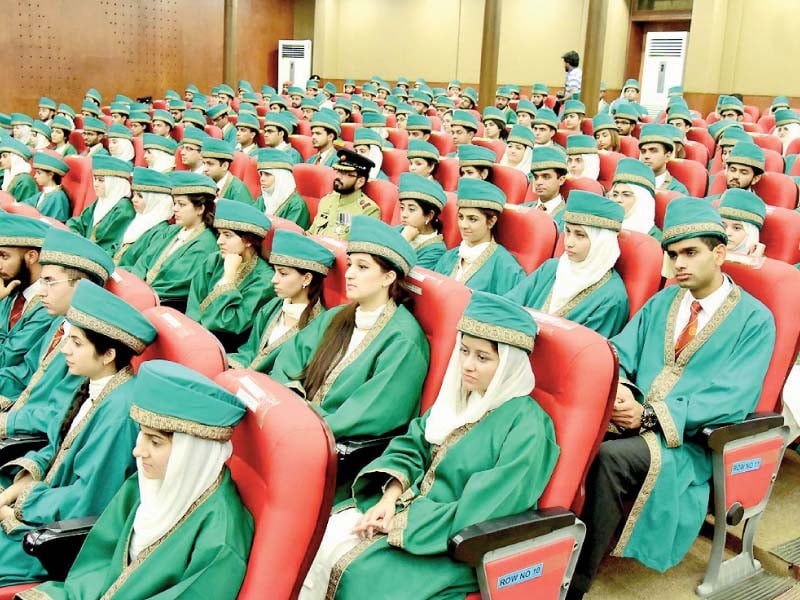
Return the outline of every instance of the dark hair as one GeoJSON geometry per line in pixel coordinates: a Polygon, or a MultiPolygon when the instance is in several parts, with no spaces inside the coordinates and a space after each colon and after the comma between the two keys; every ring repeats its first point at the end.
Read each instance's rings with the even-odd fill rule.
{"type": "Polygon", "coordinates": [[[101,355],[111,348],[115,350],[114,366],[118,371],[129,365],[132,359],[136,355],[135,351],[118,341],[90,329],[81,327],[87,339],[94,347],[97,354],[101,355]]]}
{"type": "MultiPolygon", "coordinates": [[[[355,325],[355,316],[358,305],[354,301],[341,309],[331,320],[324,333],[321,341],[310,361],[298,378],[302,379],[307,399],[311,401],[322,386],[330,373],[342,358],[349,344],[355,325]]],[[[398,276],[388,289],[389,296],[397,305],[410,304],[410,294],[403,284],[404,277],[401,272],[382,257],[370,254],[384,272],[393,270],[398,276]]]]}
{"type": "Polygon", "coordinates": [[[572,50],[573,51],[566,52],[561,58],[568,64],[573,67],[578,67],[580,59],[579,60],[579,55],[576,51],[572,50]]]}
{"type": "Polygon", "coordinates": [[[239,231],[235,231],[236,235],[237,235],[246,243],[250,243],[254,250],[260,255],[263,238],[253,233],[239,231]]]}
{"type": "Polygon", "coordinates": [[[317,303],[322,303],[323,288],[323,284],[325,276],[318,272],[314,271],[309,271],[297,269],[303,275],[310,273],[312,277],[311,283],[309,284],[307,292],[308,296],[308,303],[298,321],[298,329],[302,330],[311,320],[311,316],[317,303]]]}
{"type": "Polygon", "coordinates": [[[731,93],[730,96],[739,100],[743,102],[743,95],[739,93],[731,93]]]}
{"type": "Polygon", "coordinates": [[[703,235],[696,238],[699,240],[710,250],[714,250],[718,245],[725,245],[726,243],[721,236],[713,235],[703,235]]]}
{"type": "Polygon", "coordinates": [[[62,175],[61,175],[57,173],[51,172],[53,176],[53,182],[57,185],[61,185],[62,179],[62,175]]]}
{"type": "Polygon", "coordinates": [[[441,209],[435,205],[429,202],[414,198],[413,201],[418,204],[418,205],[425,215],[432,212],[432,216],[430,224],[437,233],[441,233],[443,226],[440,220],[441,209]]]}
{"type": "Polygon", "coordinates": [[[499,235],[499,225],[501,212],[493,209],[483,208],[476,208],[480,213],[484,215],[487,221],[492,217],[496,217],[496,220],[494,224],[491,228],[491,232],[492,238],[496,241],[499,235]]]}
{"type": "MultiPolygon", "coordinates": [[[[618,130],[614,129],[606,129],[610,132],[611,138],[611,150],[615,152],[619,152],[621,143],[620,142],[620,135],[618,130]]],[[[597,140],[597,135],[601,130],[594,133],[593,137],[597,140]]]]}
{"type": "Polygon", "coordinates": [[[203,224],[208,228],[213,229],[216,195],[205,193],[196,193],[194,194],[186,194],[187,197],[192,204],[196,207],[202,207],[205,209],[202,217],[203,224]]]}

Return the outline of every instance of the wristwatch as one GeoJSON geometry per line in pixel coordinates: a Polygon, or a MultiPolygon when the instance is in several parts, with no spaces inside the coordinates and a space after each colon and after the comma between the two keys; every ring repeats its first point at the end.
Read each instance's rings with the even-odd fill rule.
{"type": "Polygon", "coordinates": [[[656,413],[654,409],[650,403],[645,402],[643,405],[643,411],[641,419],[641,423],[640,428],[646,430],[651,430],[655,428],[658,424],[658,419],[656,413]]]}

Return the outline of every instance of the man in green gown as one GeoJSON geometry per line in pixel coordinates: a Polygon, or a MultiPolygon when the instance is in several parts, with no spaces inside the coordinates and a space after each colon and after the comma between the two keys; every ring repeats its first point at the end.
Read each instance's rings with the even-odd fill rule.
{"type": "Polygon", "coordinates": [[[721,269],[726,253],[727,236],[720,215],[712,205],[694,198],[679,198],[668,204],[662,243],[678,283],[659,292],[637,313],[621,333],[611,340],[620,358],[620,382],[611,421],[617,430],[631,435],[614,436],[603,443],[587,477],[587,501],[582,516],[587,525],[587,535],[568,597],[579,599],[587,590],[618,526],[623,522],[623,501],[635,501],[612,555],[634,558],[661,573],[680,562],[696,538],[707,511],[712,470],[710,457],[704,448],[690,441],[691,436],[707,425],[740,421],[756,407],[775,342],[775,325],[770,311],[727,277],[721,269]]]}
{"type": "Polygon", "coordinates": [[[538,197],[537,202],[523,203],[523,206],[532,206],[544,211],[552,217],[558,227],[559,232],[563,231],[564,223],[563,217],[566,207],[566,203],[561,193],[561,187],[564,183],[568,172],[566,155],[560,150],[554,147],[540,146],[533,149],[531,169],[533,175],[532,185],[538,197]]]}
{"type": "Polygon", "coordinates": [[[217,197],[239,201],[251,205],[255,202],[249,190],[242,180],[232,174],[230,169],[234,156],[234,149],[232,145],[223,140],[208,137],[203,140],[201,154],[203,160],[205,174],[215,181],[217,188],[217,197]]]}

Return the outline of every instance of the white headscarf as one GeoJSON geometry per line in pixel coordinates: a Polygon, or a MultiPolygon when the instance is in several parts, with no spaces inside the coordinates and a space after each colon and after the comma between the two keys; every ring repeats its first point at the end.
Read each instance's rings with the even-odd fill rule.
{"type": "Polygon", "coordinates": [[[174,211],[174,204],[171,194],[150,192],[139,192],[144,202],[144,209],[141,214],[137,212],[134,218],[127,227],[123,237],[123,244],[131,244],[137,240],[142,235],[153,227],[162,222],[168,221],[173,215],[174,211]]]}
{"type": "Polygon", "coordinates": [[[20,142],[27,145],[30,141],[31,129],[31,125],[20,124],[22,125],[17,125],[18,130],[18,134],[14,137],[20,142]]]}
{"type": "Polygon", "coordinates": [[[160,480],[146,478],[143,474],[141,460],[137,457],[138,477],[141,502],[135,513],[130,549],[131,558],[134,559],[143,550],[158,540],[180,520],[189,508],[217,479],[225,463],[232,454],[232,445],[230,441],[222,442],[204,439],[177,432],[172,435],[172,447],[164,479],[160,480]]]}
{"type": "Polygon", "coordinates": [[[35,144],[34,149],[38,151],[48,148],[50,144],[50,140],[44,135],[38,132],[37,131],[35,138],[35,144]]]}
{"type": "Polygon", "coordinates": [[[760,232],[757,226],[749,222],[744,221],[740,221],[744,228],[745,236],[740,244],[735,248],[728,252],[743,254],[748,254],[750,250],[760,242],[760,232]]]}
{"type": "Polygon", "coordinates": [[[800,138],[800,123],[790,123],[785,126],[787,128],[787,132],[785,136],[781,138],[782,144],[782,152],[785,157],[789,144],[795,139],[800,138]]]}
{"type": "Polygon", "coordinates": [[[111,146],[109,143],[109,149],[112,156],[119,159],[131,162],[134,160],[135,154],[133,145],[131,141],[123,138],[116,138],[116,150],[111,151],[111,146]]]}
{"type": "Polygon", "coordinates": [[[375,165],[370,171],[368,179],[370,181],[377,179],[377,178],[382,166],[383,156],[381,148],[373,144],[368,144],[369,151],[367,156],[375,165]]]}
{"type": "Polygon", "coordinates": [[[153,163],[148,167],[161,173],[165,173],[175,169],[175,157],[167,152],[153,148],[149,148],[149,150],[153,163]]]}
{"type": "Polygon", "coordinates": [[[2,187],[2,191],[8,191],[11,186],[13,179],[18,175],[24,173],[30,173],[31,167],[30,163],[20,156],[14,153],[9,153],[12,168],[4,170],[4,175],[2,187]]]}
{"type": "Polygon", "coordinates": [[[483,395],[473,391],[468,394],[463,388],[460,349],[462,335],[459,331],[439,393],[427,419],[425,437],[429,443],[440,445],[452,431],[466,424],[477,422],[487,413],[514,398],[530,394],[535,386],[535,378],[530,365],[528,353],[519,348],[498,342],[499,363],[495,374],[483,395]]]}
{"type": "Polygon", "coordinates": [[[508,166],[520,171],[527,176],[530,174],[532,161],[532,148],[525,146],[523,155],[519,163],[515,165],[511,164],[508,157],[508,152],[506,151],[501,159],[499,164],[502,166],[508,166]]]}
{"type": "Polygon", "coordinates": [[[636,201],[629,214],[624,217],[622,228],[647,234],[651,231],[655,224],[654,220],[655,216],[655,201],[653,195],[647,190],[637,185],[631,184],[630,187],[635,196],[636,201]]]}
{"type": "Polygon", "coordinates": [[[580,176],[597,181],[599,174],[600,163],[599,154],[596,153],[582,154],[583,160],[583,170],[580,176]]]}
{"type": "Polygon", "coordinates": [[[129,179],[107,175],[104,180],[105,184],[105,196],[102,198],[97,198],[93,214],[93,226],[97,225],[116,205],[122,198],[130,198],[131,191],[129,179]]]}
{"type": "Polygon", "coordinates": [[[617,232],[608,229],[591,226],[582,225],[590,241],[590,251],[582,262],[572,262],[565,252],[559,259],[549,305],[546,309],[548,313],[555,314],[573,298],[582,291],[598,282],[615,264],[620,255],[617,232]]]}
{"type": "Polygon", "coordinates": [[[272,216],[281,205],[296,189],[296,183],[293,174],[291,170],[271,168],[265,170],[275,178],[272,187],[266,191],[262,186],[262,192],[261,196],[265,206],[265,215],[272,216]]]}

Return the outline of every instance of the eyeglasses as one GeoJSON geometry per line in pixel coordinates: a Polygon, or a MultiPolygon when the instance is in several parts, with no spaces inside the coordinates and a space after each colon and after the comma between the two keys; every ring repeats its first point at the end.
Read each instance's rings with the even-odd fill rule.
{"type": "Polygon", "coordinates": [[[40,278],[39,281],[42,286],[48,289],[57,284],[62,283],[70,282],[78,280],[78,278],[70,278],[59,280],[55,280],[48,278],[40,278]]]}

